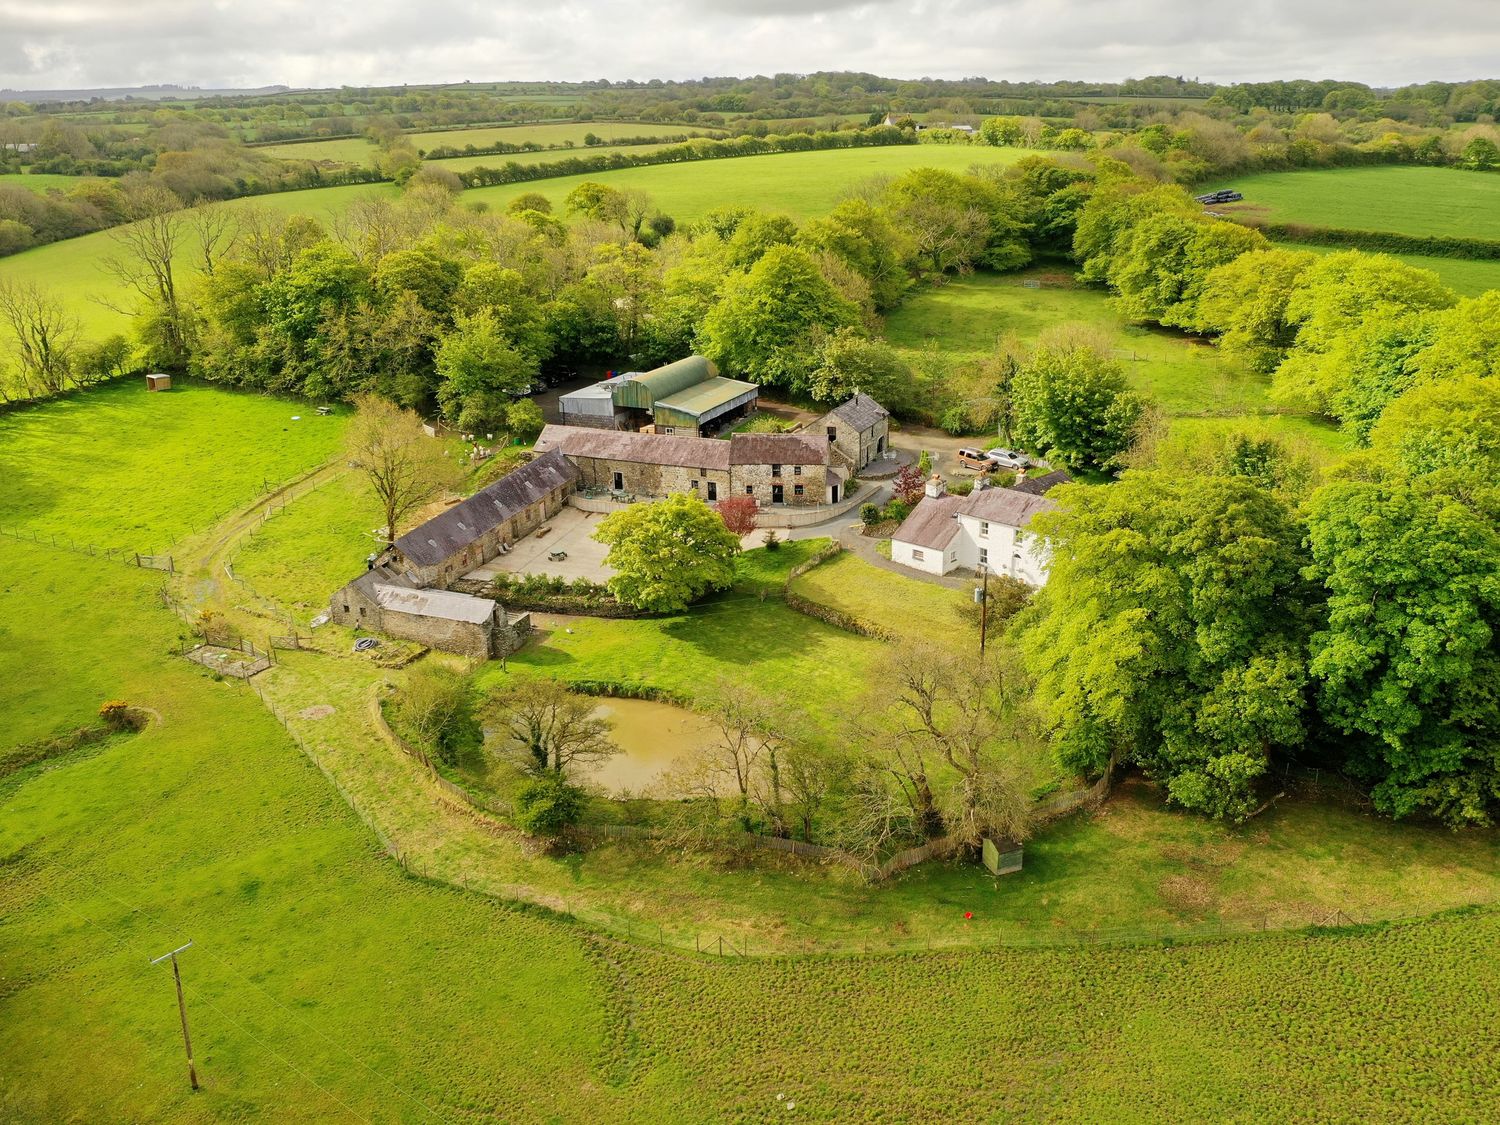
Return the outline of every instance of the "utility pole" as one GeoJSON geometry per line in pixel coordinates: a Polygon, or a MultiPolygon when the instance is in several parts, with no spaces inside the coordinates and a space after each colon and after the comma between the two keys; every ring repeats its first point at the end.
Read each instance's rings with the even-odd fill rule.
{"type": "Polygon", "coordinates": [[[984,657],[987,637],[988,581],[988,566],[980,563],[980,570],[982,581],[982,589],[978,591],[981,608],[980,637],[980,653],[981,659],[984,657]]]}
{"type": "Polygon", "coordinates": [[[182,1032],[187,1060],[188,1072],[191,1089],[196,1092],[200,1089],[195,1070],[179,966],[177,957],[194,943],[190,942],[151,961],[152,966],[164,960],[171,959],[182,1032]]]}

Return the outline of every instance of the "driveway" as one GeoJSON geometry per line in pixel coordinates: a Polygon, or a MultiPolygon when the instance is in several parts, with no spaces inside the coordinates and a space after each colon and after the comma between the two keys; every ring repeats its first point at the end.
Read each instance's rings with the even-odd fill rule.
{"type": "Polygon", "coordinates": [[[541,574],[573,580],[581,577],[597,582],[604,582],[615,572],[603,562],[608,548],[591,537],[602,516],[566,506],[540,530],[549,529],[544,536],[535,532],[515,543],[510,553],[498,556],[464,577],[487,581],[498,573],[541,574]],[[564,551],[568,557],[561,560],[550,559],[550,553],[564,551]]]}

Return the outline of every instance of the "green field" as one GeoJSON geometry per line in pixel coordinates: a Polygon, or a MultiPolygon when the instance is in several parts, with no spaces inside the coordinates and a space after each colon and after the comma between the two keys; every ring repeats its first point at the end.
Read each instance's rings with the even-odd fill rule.
{"type": "Polygon", "coordinates": [[[54,174],[12,173],[0,175],[0,186],[9,185],[24,187],[40,193],[55,189],[66,192],[89,177],[54,174]]]}
{"type": "MultiPolygon", "coordinates": [[[[441,146],[461,150],[471,144],[481,148],[499,143],[522,144],[533,142],[548,146],[561,146],[572,140],[580,152],[593,151],[584,147],[584,137],[589,133],[606,140],[622,137],[696,135],[715,131],[683,126],[638,122],[532,124],[411,133],[405,137],[414,148],[424,151],[441,146]]],[[[379,150],[373,143],[362,137],[263,146],[258,152],[281,159],[325,160],[368,165],[379,150]]]]}
{"type": "Polygon", "coordinates": [[[674,146],[676,141],[650,144],[582,146],[569,150],[548,150],[532,152],[462,156],[424,161],[425,166],[459,172],[464,172],[476,167],[499,168],[513,162],[526,166],[540,164],[556,163],[567,159],[617,155],[644,155],[674,146]]]}
{"type": "Polygon", "coordinates": [[[916,638],[949,645],[966,643],[978,634],[960,613],[970,600],[967,592],[921,581],[874,566],[847,551],[794,580],[791,592],[848,614],[861,621],[889,627],[916,638]]]}
{"type": "Polygon", "coordinates": [[[1249,175],[1204,185],[1204,192],[1230,186],[1246,195],[1243,203],[1215,205],[1214,210],[1235,216],[1258,217],[1277,222],[1372,231],[1390,231],[1411,235],[1500,238],[1500,175],[1418,166],[1382,166],[1249,175]]]}
{"type": "MultiPolygon", "coordinates": [[[[368,687],[391,674],[344,654],[295,653],[268,674],[270,690],[314,754],[434,881],[406,876],[252,694],[171,655],[181,627],[157,595],[162,575],[0,536],[0,753],[90,721],[103,699],[124,698],[155,713],[150,727],[0,776],[0,1114],[6,1121],[457,1120],[696,1122],[706,1120],[1487,1120],[1494,1116],[1500,1054],[1490,1048],[1500,983],[1492,969],[1500,915],[1481,911],[1398,927],[1161,946],[1153,933],[1309,923],[1342,910],[1360,920],[1500,900],[1500,835],[1388,824],[1332,800],[1290,799],[1241,828],[1166,812],[1151,791],[1130,785],[1096,817],[1065,820],[1028,845],[1026,872],[995,883],[969,864],[935,864],[874,890],[828,868],[720,863],[622,846],[551,859],[436,803],[421,773],[361,732],[368,687]],[[757,952],[813,946],[963,946],[940,954],[722,960],[611,940],[542,910],[512,908],[436,879],[537,898],[590,917],[630,911],[675,939],[710,927],[757,952]],[[186,1088],[169,971],[147,959],[192,939],[182,963],[202,1093],[186,1088]],[[1109,938],[1115,926],[1150,944],[1125,950],[1080,945],[1079,930],[1109,938]],[[997,941],[1073,947],[997,950],[997,941]],[[1002,1046],[1003,1079],[986,1061],[1002,1046]]],[[[91,540],[180,525],[185,514],[255,497],[262,457],[291,472],[322,463],[328,446],[286,428],[286,404],[204,388],[163,395],[114,388],[4,417],[8,512],[91,540]]],[[[527,656],[533,668],[688,686],[723,665],[819,707],[877,646],[759,601],[808,545],[746,558],[742,594],[675,619],[569,623],[527,656]]],[[[295,503],[264,526],[300,542],[295,503]]],[[[326,513],[339,504],[331,484],[308,495],[326,513]]]]}
{"type": "Polygon", "coordinates": [[[647,191],[662,210],[682,222],[696,219],[715,206],[748,205],[802,219],[828,211],[852,186],[872,177],[897,175],[917,167],[938,167],[960,172],[976,164],[1011,164],[1030,154],[1027,150],[977,146],[900,145],[896,146],[772,154],[696,162],[686,165],[661,165],[471,190],[464,199],[481,200],[499,207],[522,192],[540,192],[557,206],[578,183],[593,179],[620,188],[635,188],[647,191]]]}
{"type": "Polygon", "coordinates": [[[1068,323],[1089,324],[1103,331],[1132,384],[1171,414],[1242,414],[1269,406],[1267,380],[1223,359],[1212,343],[1169,330],[1128,325],[1114,312],[1104,292],[1074,286],[1069,266],[1049,265],[1016,274],[979,273],[946,281],[941,286],[920,291],[887,317],[885,331],[890,341],[913,357],[929,347],[960,360],[981,358],[1009,333],[1015,333],[1023,343],[1034,342],[1044,330],[1068,323]],[[1028,278],[1043,278],[1044,288],[1027,290],[1021,283],[1028,278]]]}
{"type": "MultiPolygon", "coordinates": [[[[111,232],[101,231],[0,258],[0,278],[28,281],[68,295],[72,312],[79,318],[85,335],[94,336],[128,332],[131,318],[128,311],[110,306],[120,302],[119,285],[105,273],[101,263],[116,251],[111,232]]],[[[400,192],[392,183],[332,187],[272,194],[230,201],[216,206],[232,208],[256,207],[284,214],[304,214],[323,220],[342,212],[354,200],[382,196],[393,197],[400,192]]],[[[185,266],[190,265],[197,251],[185,243],[177,259],[185,266]]]]}
{"type": "MultiPolygon", "coordinates": [[[[1447,286],[1463,296],[1474,296],[1492,289],[1500,289],[1500,260],[1465,259],[1407,254],[1399,254],[1395,255],[1410,266],[1434,271],[1447,286]]],[[[1286,249],[1324,255],[1338,252],[1342,248],[1303,243],[1279,242],[1277,246],[1286,249]]]]}

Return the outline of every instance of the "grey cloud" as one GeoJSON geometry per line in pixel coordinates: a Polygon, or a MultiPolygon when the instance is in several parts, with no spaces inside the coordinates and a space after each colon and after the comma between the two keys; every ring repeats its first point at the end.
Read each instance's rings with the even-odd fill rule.
{"type": "Polygon", "coordinates": [[[206,86],[388,84],[477,79],[679,78],[829,69],[862,70],[892,76],[1115,79],[1158,72],[1234,81],[1277,77],[1343,77],[1380,84],[1487,76],[1500,58],[1500,13],[1491,0],[1366,0],[1362,4],[1307,0],[999,0],[660,0],[645,19],[639,6],[612,0],[226,0],[0,0],[0,86],[36,88],[179,82],[206,86]]]}

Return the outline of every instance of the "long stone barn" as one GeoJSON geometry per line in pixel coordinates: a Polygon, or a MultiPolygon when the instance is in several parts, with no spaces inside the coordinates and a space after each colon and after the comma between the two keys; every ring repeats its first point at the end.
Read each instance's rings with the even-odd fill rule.
{"type": "Polygon", "coordinates": [[[378,632],[479,659],[505,655],[520,647],[530,629],[529,615],[509,613],[495,601],[445,589],[451,582],[484,563],[545,522],[563,507],[578,478],[578,472],[560,452],[538,457],[397,539],[372,565],[368,571],[336,592],[330,602],[330,618],[341,625],[378,632]]]}

